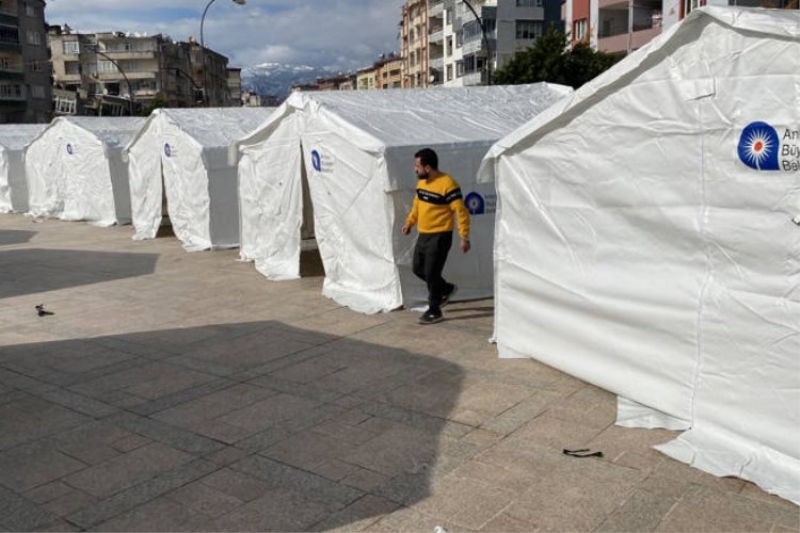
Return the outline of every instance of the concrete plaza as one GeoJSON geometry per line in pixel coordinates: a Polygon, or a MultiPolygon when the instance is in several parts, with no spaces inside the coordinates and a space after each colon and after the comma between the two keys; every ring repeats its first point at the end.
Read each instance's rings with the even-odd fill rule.
{"type": "Polygon", "coordinates": [[[449,531],[521,532],[528,531],[800,531],[799,508],[737,478],[719,479],[672,460],[650,448],[676,436],[672,431],[616,428],[616,396],[532,360],[499,360],[491,344],[492,300],[452,304],[446,309],[447,321],[431,327],[416,324],[417,313],[405,311],[369,316],[354,313],[321,295],[321,269],[312,254],[305,258],[303,280],[271,283],[238,258],[237,250],[187,254],[173,236],[135,243],[130,227],[99,228],[87,225],[0,214],[0,531],[433,531],[438,524],[449,531]],[[563,448],[602,451],[604,457],[576,458],[562,454],[563,448]],[[37,304],[52,315],[39,316],[37,304]]]}

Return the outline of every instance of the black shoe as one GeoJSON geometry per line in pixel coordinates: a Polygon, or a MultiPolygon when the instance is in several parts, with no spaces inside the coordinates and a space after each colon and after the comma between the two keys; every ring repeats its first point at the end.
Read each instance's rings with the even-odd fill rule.
{"type": "Polygon", "coordinates": [[[458,286],[454,284],[451,284],[451,289],[443,294],[440,306],[443,307],[447,305],[452,298],[458,291],[458,286]]]}
{"type": "Polygon", "coordinates": [[[443,321],[443,316],[441,310],[433,311],[429,309],[419,318],[419,323],[425,325],[434,324],[443,321]]]}

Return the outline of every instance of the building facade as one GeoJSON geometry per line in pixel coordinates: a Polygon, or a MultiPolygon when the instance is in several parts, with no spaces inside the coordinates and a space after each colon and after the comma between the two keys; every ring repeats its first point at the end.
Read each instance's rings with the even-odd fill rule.
{"type": "Polygon", "coordinates": [[[54,89],[54,109],[57,114],[127,115],[156,104],[172,107],[213,106],[231,106],[226,57],[207,49],[203,51],[195,42],[175,42],[159,34],[151,36],[117,32],[85,34],[73,33],[67,28],[51,27],[49,35],[54,89]],[[203,70],[203,61],[210,67],[203,70]]]}
{"type": "Polygon", "coordinates": [[[402,53],[404,87],[486,85],[493,72],[507,63],[516,51],[529,47],[553,25],[562,29],[560,0],[426,0],[409,0],[403,7],[400,28],[400,41],[402,53]]]}
{"type": "Polygon", "coordinates": [[[49,55],[44,15],[45,5],[44,0],[0,0],[0,123],[21,123],[50,122],[52,105],[49,55]]]}
{"type": "Polygon", "coordinates": [[[400,24],[400,46],[403,63],[402,76],[402,84],[403,88],[429,87],[432,74],[429,70],[429,24],[429,0],[408,0],[402,7],[402,16],[400,24]]]}
{"type": "Polygon", "coordinates": [[[635,0],[566,0],[564,8],[564,21],[572,43],[586,41],[595,49],[603,52],[627,54],[645,45],[658,35],[681,20],[695,8],[706,5],[764,7],[791,9],[797,9],[798,0],[635,0]]]}

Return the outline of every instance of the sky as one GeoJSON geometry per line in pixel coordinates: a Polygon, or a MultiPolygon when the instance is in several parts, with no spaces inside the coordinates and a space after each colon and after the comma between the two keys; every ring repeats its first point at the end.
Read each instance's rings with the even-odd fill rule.
{"type": "MultiPolygon", "coordinates": [[[[203,35],[206,46],[227,56],[231,67],[248,67],[266,63],[307,65],[341,71],[355,70],[372,64],[381,53],[398,52],[398,28],[403,0],[248,0],[242,7],[229,0],[214,0],[205,17],[203,35]]],[[[77,32],[117,31],[167,35],[176,41],[186,41],[192,35],[200,42],[200,20],[208,0],[48,0],[45,14],[48,25],[67,25],[77,32]]]]}

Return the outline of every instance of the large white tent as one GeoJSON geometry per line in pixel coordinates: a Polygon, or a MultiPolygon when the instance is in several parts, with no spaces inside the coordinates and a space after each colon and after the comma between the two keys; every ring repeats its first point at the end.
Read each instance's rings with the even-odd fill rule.
{"type": "Polygon", "coordinates": [[[133,222],[135,229],[134,239],[153,239],[162,221],[162,200],[165,194],[168,213],[175,234],[189,251],[217,248],[235,247],[239,245],[239,207],[237,193],[237,174],[235,165],[228,164],[228,149],[231,143],[249,133],[268,118],[274,108],[213,108],[159,109],[153,112],[139,132],[126,148],[126,157],[129,162],[133,222]]]}
{"type": "Polygon", "coordinates": [[[767,490],[800,504],[800,226],[800,44],[800,13],[793,11],[733,8],[705,8],[694,11],[685,20],[559,104],[494,145],[481,167],[481,180],[496,182],[499,198],[495,251],[495,331],[500,357],[531,356],[620,395],[619,423],[632,426],[688,428],[679,438],[659,447],[664,453],[718,476],[730,475],[752,480],[767,490]]]}
{"type": "Polygon", "coordinates": [[[46,128],[48,124],[1,124],[0,129],[0,213],[19,212],[24,212],[28,210],[28,195],[23,156],[25,147],[42,131],[46,128]]]}
{"type": "Polygon", "coordinates": [[[137,117],[58,117],[25,148],[25,166],[29,197],[29,213],[34,216],[46,216],[59,218],[63,220],[85,220],[103,226],[131,223],[130,200],[127,165],[122,160],[122,149],[144,123],[144,119],[137,117]]]}
{"type": "Polygon", "coordinates": [[[571,93],[572,88],[549,84],[426,90],[399,90],[293,94],[263,126],[233,147],[231,157],[240,158],[239,171],[242,229],[242,259],[254,260],[258,270],[272,280],[298,278],[302,228],[309,214],[308,195],[313,206],[313,227],[325,271],[324,294],[355,310],[368,313],[386,311],[425,300],[426,289],[410,270],[414,240],[398,232],[413,201],[416,178],[413,169],[413,154],[423,146],[437,150],[441,169],[457,179],[472,213],[472,253],[447,262],[446,277],[459,285],[461,298],[492,295],[493,187],[476,186],[478,164],[492,143],[571,93]]]}

